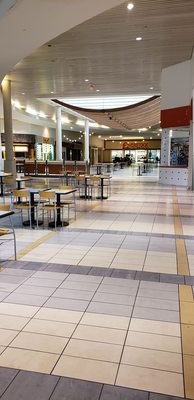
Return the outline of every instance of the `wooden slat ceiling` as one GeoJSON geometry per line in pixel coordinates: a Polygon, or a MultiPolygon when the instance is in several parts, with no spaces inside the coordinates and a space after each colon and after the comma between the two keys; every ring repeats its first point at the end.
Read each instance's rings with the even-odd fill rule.
{"type": "Polygon", "coordinates": [[[95,120],[98,124],[107,126],[113,129],[120,129],[127,130],[138,129],[156,125],[159,123],[160,113],[160,96],[155,96],[150,99],[131,106],[116,109],[100,110],[90,110],[77,107],[64,103],[58,100],[53,100],[54,103],[62,106],[69,109],[77,112],[90,119],[95,120]]]}
{"type": "Polygon", "coordinates": [[[99,96],[139,94],[151,94],[150,87],[154,87],[153,94],[159,94],[161,89],[160,84],[161,69],[190,58],[193,45],[194,31],[194,0],[133,0],[135,7],[130,13],[127,9],[127,2],[100,15],[76,27],[51,41],[43,46],[16,65],[10,75],[13,82],[13,95],[20,97],[22,92],[26,92],[26,98],[39,97],[53,97],[98,96],[96,89],[100,90],[99,96]],[[142,36],[143,40],[138,42],[134,39],[138,36],[142,36]],[[89,91],[91,82],[94,86],[94,92],[89,91]],[[85,82],[86,77],[90,82],[85,82]]]}

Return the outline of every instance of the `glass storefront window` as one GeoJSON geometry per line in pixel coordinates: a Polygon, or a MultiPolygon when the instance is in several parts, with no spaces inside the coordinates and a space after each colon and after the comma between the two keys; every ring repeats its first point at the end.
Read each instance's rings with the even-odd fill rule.
{"type": "Polygon", "coordinates": [[[170,161],[170,165],[175,166],[188,166],[189,146],[189,131],[174,131],[172,130],[170,134],[171,136],[171,142],[170,161]]]}

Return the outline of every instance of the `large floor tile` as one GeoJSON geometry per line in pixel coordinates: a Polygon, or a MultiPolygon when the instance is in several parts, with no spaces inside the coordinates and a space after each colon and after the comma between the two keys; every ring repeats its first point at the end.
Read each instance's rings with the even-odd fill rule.
{"type": "Polygon", "coordinates": [[[91,359],[105,361],[110,362],[114,362],[119,363],[123,347],[124,346],[106,343],[102,343],[91,341],[81,340],[75,339],[71,339],[65,349],[63,353],[64,355],[68,355],[71,356],[91,359]]]}
{"type": "Polygon", "coordinates": [[[0,315],[0,327],[4,329],[7,329],[19,331],[25,326],[30,319],[30,318],[21,317],[17,316],[7,315],[0,315]]]}
{"type": "Polygon", "coordinates": [[[149,349],[135,347],[125,346],[124,348],[123,355],[121,361],[122,364],[126,364],[133,365],[150,368],[174,372],[182,373],[182,355],[180,354],[161,351],[149,349]]]}
{"type": "Polygon", "coordinates": [[[53,297],[64,298],[68,299],[85,300],[91,300],[94,295],[94,292],[86,291],[82,290],[64,289],[57,289],[53,295],[53,297]]]}
{"type": "Polygon", "coordinates": [[[35,317],[37,319],[41,319],[46,320],[63,322],[74,323],[78,323],[80,320],[84,312],[65,310],[60,310],[49,308],[41,308],[38,312],[35,317]]]}
{"type": "Polygon", "coordinates": [[[175,336],[180,337],[180,324],[178,323],[174,323],[162,321],[145,319],[132,318],[130,322],[130,325],[129,330],[140,332],[143,332],[152,333],[164,335],[175,336]]]}
{"type": "Polygon", "coordinates": [[[39,310],[39,307],[35,307],[33,306],[16,304],[8,303],[0,303],[0,314],[12,315],[26,317],[33,317],[35,313],[39,310]]]}
{"type": "Polygon", "coordinates": [[[20,304],[36,306],[41,306],[47,301],[48,297],[37,295],[28,294],[18,293],[13,293],[6,297],[7,298],[3,301],[6,303],[20,304]]]}
{"type": "Polygon", "coordinates": [[[171,352],[180,353],[181,353],[181,342],[180,338],[172,336],[161,335],[150,333],[139,332],[129,331],[127,337],[126,344],[127,346],[131,346],[143,348],[152,349],[171,352]]]}
{"type": "Polygon", "coordinates": [[[5,368],[0,367],[0,396],[1,396],[13,380],[17,374],[18,372],[18,370],[17,369],[13,369],[5,368]]]}
{"type": "Polygon", "coordinates": [[[18,333],[18,331],[4,329],[0,329],[0,345],[3,346],[8,346],[16,336],[18,333]]]}
{"type": "Polygon", "coordinates": [[[50,335],[62,337],[66,337],[67,338],[71,336],[76,327],[76,324],[70,323],[61,322],[45,320],[36,319],[32,319],[25,327],[22,331],[28,332],[50,335]]]}
{"type": "Polygon", "coordinates": [[[43,296],[47,297],[51,296],[54,291],[56,290],[55,288],[51,288],[38,286],[32,286],[24,284],[23,284],[17,288],[14,293],[21,294],[34,295],[39,296],[43,296]]]}
{"type": "Polygon", "coordinates": [[[80,379],[84,379],[90,381],[105,383],[113,384],[115,380],[118,365],[113,363],[101,361],[86,359],[79,358],[75,357],[65,356],[62,355],[55,367],[52,374],[56,375],[63,376],[80,379]]]}
{"type": "Polygon", "coordinates": [[[115,304],[132,305],[133,305],[135,300],[135,296],[129,296],[120,294],[120,295],[110,293],[106,293],[98,292],[94,295],[93,300],[95,302],[102,302],[115,304]]]}
{"type": "Polygon", "coordinates": [[[133,316],[135,318],[140,318],[154,320],[170,322],[179,322],[179,313],[178,311],[160,310],[153,308],[139,307],[135,306],[132,317],[133,316]]]}
{"type": "Polygon", "coordinates": [[[36,398],[39,400],[47,400],[52,393],[59,379],[58,377],[50,376],[43,374],[24,371],[20,371],[19,373],[2,397],[3,400],[21,400],[25,399],[32,400],[36,398]]]}
{"type": "Polygon", "coordinates": [[[179,301],[160,299],[154,298],[146,298],[137,296],[136,302],[135,305],[139,307],[146,307],[155,308],[161,310],[170,310],[179,311],[179,301]]]}
{"type": "Polygon", "coordinates": [[[53,336],[35,333],[27,332],[21,332],[15,339],[11,344],[11,347],[23,349],[33,350],[38,351],[56,354],[61,354],[65,347],[68,341],[68,339],[63,337],[53,336]]]}
{"type": "Polygon", "coordinates": [[[83,325],[99,326],[103,327],[127,330],[129,325],[130,318],[128,317],[117,316],[111,315],[102,314],[98,314],[86,312],[83,316],[80,322],[83,325]]]}
{"type": "Polygon", "coordinates": [[[143,391],[125,388],[120,387],[111,385],[104,385],[100,399],[101,400],[148,400],[148,393],[143,391]]]}
{"type": "Polygon", "coordinates": [[[52,308],[68,310],[85,311],[89,303],[88,301],[72,299],[67,298],[69,299],[62,298],[52,297],[43,305],[48,308],[52,308]]]}
{"type": "Polygon", "coordinates": [[[64,399],[73,400],[99,400],[99,397],[102,389],[102,385],[98,383],[91,382],[82,380],[67,378],[60,378],[59,382],[52,395],[50,399],[51,400],[60,400],[64,399]]]}
{"type": "Polygon", "coordinates": [[[98,293],[108,293],[116,295],[120,295],[135,296],[137,292],[137,288],[132,286],[127,286],[111,285],[102,283],[99,288],[98,291],[98,293]]]}
{"type": "Polygon", "coordinates": [[[123,330],[115,329],[100,327],[83,325],[79,325],[75,331],[73,335],[74,340],[75,339],[81,339],[90,341],[94,341],[98,342],[116,344],[123,345],[126,336],[126,332],[123,330]]]}
{"type": "Polygon", "coordinates": [[[183,376],[180,374],[152,369],[133,366],[127,365],[120,365],[120,366],[116,382],[117,385],[122,386],[150,391],[167,394],[174,396],[184,397],[183,376]]]}
{"type": "Polygon", "coordinates": [[[9,347],[0,356],[0,366],[25,370],[46,373],[50,373],[57,361],[59,357],[58,355],[28,350],[13,348],[9,347]]]}
{"type": "Polygon", "coordinates": [[[99,313],[113,315],[121,316],[130,317],[132,312],[132,306],[130,306],[115,304],[108,303],[96,302],[92,301],[88,307],[87,310],[89,313],[99,313]]]}

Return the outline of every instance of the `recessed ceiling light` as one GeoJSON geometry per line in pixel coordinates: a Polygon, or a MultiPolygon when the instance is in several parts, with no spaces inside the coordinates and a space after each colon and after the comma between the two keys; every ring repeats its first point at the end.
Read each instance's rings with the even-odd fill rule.
{"type": "Polygon", "coordinates": [[[25,95],[25,92],[22,92],[22,95],[25,95]]]}
{"type": "Polygon", "coordinates": [[[136,41],[141,41],[142,39],[142,37],[136,37],[136,41]]]}
{"type": "Polygon", "coordinates": [[[160,136],[160,133],[158,133],[157,136],[160,136]]]}
{"type": "Polygon", "coordinates": [[[134,4],[133,3],[129,3],[127,6],[128,11],[129,10],[132,10],[134,8],[134,4]]]}
{"type": "Polygon", "coordinates": [[[151,90],[152,90],[155,88],[153,87],[148,88],[151,90]]]}
{"type": "Polygon", "coordinates": [[[74,127],[70,127],[71,131],[73,128],[74,127]]]}
{"type": "Polygon", "coordinates": [[[149,138],[152,139],[152,137],[149,138]]]}
{"type": "Polygon", "coordinates": [[[85,82],[89,82],[89,79],[85,79],[85,82]]]}
{"type": "Polygon", "coordinates": [[[96,92],[100,92],[99,88],[98,90],[97,88],[96,92]]]}
{"type": "Polygon", "coordinates": [[[53,94],[55,92],[51,91],[50,93],[53,94]]]}

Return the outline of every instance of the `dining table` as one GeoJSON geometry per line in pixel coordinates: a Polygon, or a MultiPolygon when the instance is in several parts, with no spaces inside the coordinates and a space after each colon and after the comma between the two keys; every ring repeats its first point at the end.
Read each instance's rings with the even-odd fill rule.
{"type": "MultiPolygon", "coordinates": [[[[72,189],[60,189],[61,188],[54,190],[54,191],[56,195],[56,200],[57,212],[56,225],[57,227],[68,226],[69,224],[69,222],[67,221],[62,221],[61,218],[61,212],[60,214],[61,208],[61,198],[64,196],[68,195],[72,193],[74,193],[78,190],[76,188],[72,189]]],[[[55,221],[51,221],[48,226],[54,228],[55,226],[55,221]]]]}

